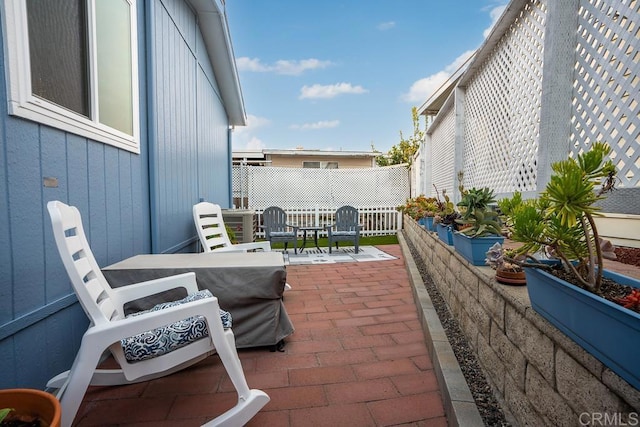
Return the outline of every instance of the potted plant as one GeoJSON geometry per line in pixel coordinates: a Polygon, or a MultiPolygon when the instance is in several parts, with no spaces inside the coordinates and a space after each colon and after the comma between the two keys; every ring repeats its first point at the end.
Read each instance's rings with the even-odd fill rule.
{"type": "Polygon", "coordinates": [[[439,209],[436,198],[430,197],[429,198],[424,195],[420,195],[415,198],[410,198],[406,200],[405,204],[395,207],[398,211],[408,215],[415,220],[426,229],[430,231],[434,231],[433,221],[439,209]]]}
{"type": "Polygon", "coordinates": [[[439,210],[437,199],[432,197],[430,198],[425,198],[423,202],[422,216],[423,226],[429,231],[435,231],[435,224],[434,220],[439,210]]]}
{"type": "Polygon", "coordinates": [[[516,253],[512,250],[505,250],[500,242],[495,242],[486,253],[485,263],[491,267],[496,271],[495,278],[500,283],[510,285],[522,285],[526,284],[526,278],[524,268],[519,265],[512,256],[516,253]]]}
{"type": "MultiPolygon", "coordinates": [[[[602,249],[594,218],[598,210],[594,203],[603,198],[605,193],[614,188],[616,169],[611,160],[606,160],[611,150],[607,144],[596,142],[583,154],[552,164],[553,173],[545,189],[536,200],[523,200],[519,194],[499,205],[506,206],[512,240],[524,243],[518,250],[518,254],[532,254],[539,251],[550,253],[561,261],[560,269],[537,263],[531,268],[525,268],[529,296],[533,309],[636,388],[640,388],[640,366],[637,362],[640,351],[640,314],[636,299],[640,294],[640,281],[604,270],[602,249]]],[[[528,263],[520,263],[525,267],[529,267],[528,263]]]]}
{"type": "Polygon", "coordinates": [[[453,245],[453,236],[452,231],[457,227],[456,220],[460,218],[460,213],[455,208],[454,204],[446,193],[446,189],[442,190],[444,201],[440,200],[440,196],[437,187],[434,185],[437,197],[436,198],[436,203],[438,207],[438,210],[434,217],[434,223],[439,239],[449,245],[453,245]]]}
{"type": "Polygon", "coordinates": [[[502,230],[498,220],[498,213],[489,206],[496,202],[493,190],[486,187],[479,189],[474,187],[465,192],[458,205],[463,213],[460,219],[454,220],[459,224],[458,231],[453,232],[453,243],[457,252],[474,265],[485,265],[485,256],[490,247],[497,242],[501,243],[505,240],[501,234],[502,230]]]}
{"type": "Polygon", "coordinates": [[[59,401],[54,395],[40,390],[30,389],[6,389],[0,391],[0,404],[2,407],[0,410],[0,426],[5,425],[15,427],[26,426],[59,427],[61,422],[61,409],[59,401]]]}

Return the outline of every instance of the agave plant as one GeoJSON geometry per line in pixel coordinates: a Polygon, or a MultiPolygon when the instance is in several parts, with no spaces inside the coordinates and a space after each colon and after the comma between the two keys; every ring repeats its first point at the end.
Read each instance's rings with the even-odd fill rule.
{"type": "Polygon", "coordinates": [[[455,221],[462,226],[468,226],[461,229],[460,232],[471,237],[481,237],[491,235],[500,235],[502,231],[499,221],[497,212],[490,207],[491,204],[496,202],[493,190],[486,187],[477,190],[475,187],[465,191],[458,205],[463,212],[462,218],[455,221]]]}
{"type": "Polygon", "coordinates": [[[518,252],[522,254],[531,254],[544,249],[561,259],[563,263],[581,285],[595,292],[600,289],[603,269],[597,267],[602,265],[603,258],[594,217],[599,212],[595,202],[603,198],[605,193],[614,188],[616,169],[611,160],[606,159],[612,150],[606,143],[595,142],[587,152],[552,165],[553,173],[547,186],[538,199],[522,200],[520,193],[500,201],[499,207],[508,218],[512,239],[523,243],[518,252]],[[598,186],[602,187],[596,192],[598,186]]]}

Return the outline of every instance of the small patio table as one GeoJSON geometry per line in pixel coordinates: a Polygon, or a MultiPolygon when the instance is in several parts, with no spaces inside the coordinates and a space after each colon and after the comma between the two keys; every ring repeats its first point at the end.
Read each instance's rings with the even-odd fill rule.
{"type": "Polygon", "coordinates": [[[314,236],[314,243],[317,250],[320,250],[318,243],[318,235],[319,231],[326,230],[326,226],[302,226],[298,228],[303,234],[303,239],[302,246],[299,250],[300,253],[302,253],[306,247],[307,239],[307,232],[313,232],[314,236]]]}

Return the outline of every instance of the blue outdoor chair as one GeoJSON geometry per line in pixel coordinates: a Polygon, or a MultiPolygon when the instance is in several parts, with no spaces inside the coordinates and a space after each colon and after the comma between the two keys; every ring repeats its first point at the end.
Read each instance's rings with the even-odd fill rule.
{"type": "Polygon", "coordinates": [[[281,207],[271,206],[264,210],[262,215],[263,221],[263,227],[265,231],[265,237],[270,243],[277,242],[284,242],[285,251],[287,250],[288,242],[293,242],[294,248],[294,254],[297,254],[298,227],[286,223],[287,217],[286,213],[281,207]]]}
{"type": "Polygon", "coordinates": [[[359,239],[361,227],[359,223],[359,211],[355,208],[349,205],[338,208],[335,214],[335,223],[332,225],[327,227],[329,246],[329,253],[331,253],[334,242],[338,250],[338,241],[353,241],[355,248],[355,253],[359,253],[359,239]]]}

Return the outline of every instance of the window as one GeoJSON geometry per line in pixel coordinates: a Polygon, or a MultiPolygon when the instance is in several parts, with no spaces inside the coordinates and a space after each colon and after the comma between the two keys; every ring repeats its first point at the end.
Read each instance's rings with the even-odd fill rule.
{"type": "Polygon", "coordinates": [[[139,149],[136,14],[135,0],[5,0],[4,9],[7,40],[7,57],[9,97],[9,113],[42,123],[138,153],[139,149]]]}
{"type": "Polygon", "coordinates": [[[303,168],[312,168],[333,169],[338,169],[338,162],[330,162],[322,161],[324,162],[316,161],[303,161],[303,168]]]}

